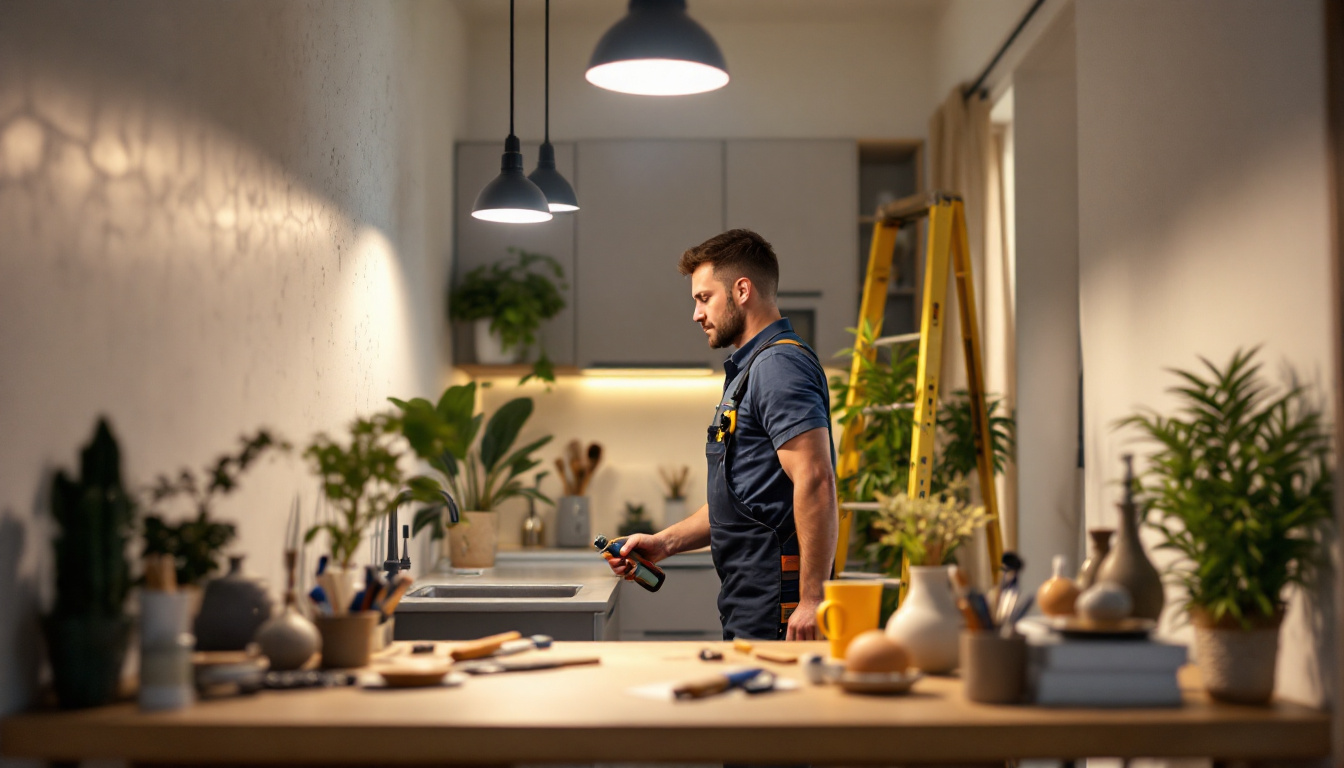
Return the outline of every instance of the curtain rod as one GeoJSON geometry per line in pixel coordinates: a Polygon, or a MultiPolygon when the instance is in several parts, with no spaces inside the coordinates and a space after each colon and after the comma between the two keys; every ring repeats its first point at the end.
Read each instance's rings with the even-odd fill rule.
{"type": "Polygon", "coordinates": [[[973,95],[978,93],[982,98],[986,98],[988,94],[983,89],[984,83],[997,64],[1010,47],[1039,8],[1044,4],[1045,0],[1035,0],[1016,27],[972,85],[963,92],[963,100],[967,101],[973,95]]]}

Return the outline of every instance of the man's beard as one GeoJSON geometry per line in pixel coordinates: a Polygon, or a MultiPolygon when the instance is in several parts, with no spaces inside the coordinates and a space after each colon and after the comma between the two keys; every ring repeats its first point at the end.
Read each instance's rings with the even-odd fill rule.
{"type": "Polygon", "coordinates": [[[745,329],[745,312],[734,303],[730,302],[725,315],[721,323],[717,323],[710,333],[708,341],[711,348],[721,349],[732,345],[734,340],[741,336],[745,329]]]}

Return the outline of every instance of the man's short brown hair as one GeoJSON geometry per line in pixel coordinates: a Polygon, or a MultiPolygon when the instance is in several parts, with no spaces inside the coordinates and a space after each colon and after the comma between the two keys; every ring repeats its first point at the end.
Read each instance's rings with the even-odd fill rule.
{"type": "Polygon", "coordinates": [[[681,275],[688,276],[704,263],[712,264],[715,277],[729,287],[740,277],[747,277],[762,297],[771,301],[775,300],[779,277],[778,261],[770,243],[754,231],[746,229],[734,229],[725,232],[685,251],[680,259],[678,268],[681,275]]]}

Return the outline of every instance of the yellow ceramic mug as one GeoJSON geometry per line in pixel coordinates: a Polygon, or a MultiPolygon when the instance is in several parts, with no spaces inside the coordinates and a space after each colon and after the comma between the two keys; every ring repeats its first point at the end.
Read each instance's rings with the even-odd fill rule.
{"type": "Polygon", "coordinates": [[[879,620],[883,585],[882,581],[850,580],[829,580],[824,583],[824,599],[817,609],[817,618],[820,631],[830,642],[830,656],[835,659],[843,659],[847,648],[852,639],[862,632],[876,628],[879,620]]]}

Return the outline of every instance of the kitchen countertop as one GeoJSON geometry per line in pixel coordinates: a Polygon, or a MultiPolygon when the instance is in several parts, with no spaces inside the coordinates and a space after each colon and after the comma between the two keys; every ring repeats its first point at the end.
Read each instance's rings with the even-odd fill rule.
{"type": "MultiPolygon", "coordinates": [[[[1009,758],[1106,756],[1113,757],[1321,758],[1331,753],[1328,714],[1280,701],[1266,707],[1220,705],[1187,687],[1184,707],[1173,709],[1044,709],[1035,707],[978,705],[964,701],[958,678],[930,676],[918,682],[910,695],[890,697],[852,695],[828,685],[749,697],[739,692],[695,701],[652,700],[634,695],[632,687],[693,679],[747,663],[769,667],[783,678],[801,679],[799,666],[770,664],[736,654],[727,643],[621,643],[564,643],[531,655],[599,656],[600,665],[469,678],[461,686],[398,690],[346,688],[267,691],[251,696],[205,701],[178,712],[142,713],[131,703],[80,711],[23,713],[0,722],[0,752],[6,757],[70,761],[97,758],[166,763],[369,764],[667,762],[700,763],[749,762],[850,764],[1003,760],[1009,758]],[[724,649],[726,662],[700,662],[695,654],[706,645],[724,649]]],[[[795,652],[822,651],[823,643],[771,643],[795,652]]],[[[446,654],[452,643],[438,643],[435,653],[446,654]]]]}

